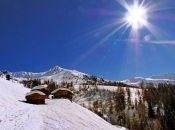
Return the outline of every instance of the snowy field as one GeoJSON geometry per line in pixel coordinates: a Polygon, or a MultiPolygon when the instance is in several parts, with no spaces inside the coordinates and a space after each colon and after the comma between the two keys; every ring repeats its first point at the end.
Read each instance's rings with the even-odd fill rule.
{"type": "Polygon", "coordinates": [[[88,110],[75,103],[65,99],[46,99],[46,105],[36,105],[28,104],[20,101],[26,100],[25,99],[25,94],[31,90],[23,87],[23,85],[16,83],[0,78],[0,130],[122,130],[126,129],[122,127],[113,126],[95,114],[88,110]]]}

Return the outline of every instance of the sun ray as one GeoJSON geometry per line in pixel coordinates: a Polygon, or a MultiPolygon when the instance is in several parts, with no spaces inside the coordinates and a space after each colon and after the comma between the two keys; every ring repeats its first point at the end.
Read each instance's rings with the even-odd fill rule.
{"type": "Polygon", "coordinates": [[[81,61],[87,57],[89,55],[100,46],[107,40],[109,39],[107,38],[109,38],[115,33],[129,23],[130,22],[126,21],[124,23],[117,28],[115,29],[110,33],[102,39],[89,50],[82,55],[76,62],[77,63],[81,62],[81,61]]]}
{"type": "Polygon", "coordinates": [[[168,9],[175,8],[175,3],[171,3],[173,2],[170,0],[165,1],[165,0],[164,1],[160,1],[152,4],[148,6],[147,5],[148,11],[149,12],[154,12],[162,10],[167,10],[168,9]]]}
{"type": "Polygon", "coordinates": [[[165,34],[164,36],[165,32],[164,32],[159,28],[152,24],[146,21],[146,24],[145,25],[147,29],[152,33],[150,34],[154,34],[152,35],[157,39],[166,39],[165,34]]]}
{"type": "Polygon", "coordinates": [[[151,12],[160,11],[164,10],[171,9],[175,8],[175,6],[171,6],[173,7],[164,7],[152,10],[148,11],[151,12]]]}
{"type": "Polygon", "coordinates": [[[122,5],[126,10],[131,11],[131,10],[128,4],[125,0],[115,0],[122,5]]]}
{"type": "MultiPolygon", "coordinates": [[[[140,42],[145,42],[140,37],[139,33],[143,30],[147,30],[148,31],[157,39],[162,39],[162,40],[166,39],[166,37],[165,32],[164,32],[157,26],[149,22],[149,20],[150,16],[155,15],[156,15],[156,11],[169,9],[175,7],[174,5],[175,5],[173,2],[172,4],[172,0],[166,0],[168,1],[160,0],[155,2],[154,0],[133,0],[133,5],[127,4],[129,3],[125,0],[116,0],[125,10],[126,8],[126,12],[123,12],[123,17],[117,16],[117,18],[109,22],[105,25],[91,32],[86,35],[87,36],[91,35],[96,32],[99,32],[104,34],[104,32],[108,31],[109,33],[98,42],[90,49],[81,56],[79,60],[80,61],[82,60],[89,55],[99,47],[107,40],[113,35],[121,29],[124,28],[121,32],[121,34],[117,37],[120,38],[121,38],[126,31],[126,30],[130,29],[129,34],[129,39],[122,39],[124,40],[119,39],[116,41],[125,41],[130,43],[134,43],[136,52],[136,58],[139,58],[140,50],[140,45],[139,47],[140,42]],[[113,31],[109,32],[109,31],[113,29],[113,31]]],[[[153,19],[156,17],[150,17],[153,19]]],[[[94,37],[89,37],[92,38],[94,37]]]]}
{"type": "Polygon", "coordinates": [[[92,32],[90,32],[90,34],[96,32],[101,32],[108,31],[106,30],[113,28],[111,27],[115,27],[125,22],[126,20],[126,18],[121,18],[123,19],[115,19],[112,21],[110,21],[110,23],[103,26],[97,29],[92,32]]]}
{"type": "Polygon", "coordinates": [[[107,23],[99,28],[96,29],[86,34],[79,39],[85,39],[83,38],[88,37],[93,38],[92,35],[97,34],[97,36],[101,34],[99,33],[103,33],[110,29],[115,27],[119,25],[124,23],[125,21],[126,23],[126,18],[121,18],[123,19],[114,19],[112,22],[111,20],[107,23]]]}
{"type": "Polygon", "coordinates": [[[174,3],[172,3],[172,0],[166,0],[168,1],[161,0],[156,2],[156,3],[152,0],[149,1],[143,0],[139,2],[139,0],[133,0],[133,6],[129,5],[128,4],[125,0],[115,0],[124,7],[128,12],[127,17],[126,15],[127,20],[130,24],[131,29],[130,32],[129,37],[134,39],[138,39],[138,30],[140,30],[140,28],[147,28],[155,37],[156,38],[162,38],[166,36],[160,34],[160,32],[164,34],[164,32],[159,29],[159,28],[152,24],[148,22],[149,14],[147,13],[155,12],[160,10],[164,10],[172,8],[175,8],[174,3]]]}
{"type": "Polygon", "coordinates": [[[101,40],[99,40],[101,41],[97,43],[88,53],[93,51],[100,46],[100,45],[104,43],[104,41],[108,40],[109,36],[110,37],[119,30],[127,24],[129,23],[127,21],[114,30],[101,40]]]}
{"type": "Polygon", "coordinates": [[[132,23],[131,22],[129,23],[128,24],[122,32],[120,36],[117,38],[120,38],[126,31],[129,27],[129,25],[130,27],[132,23]]]}

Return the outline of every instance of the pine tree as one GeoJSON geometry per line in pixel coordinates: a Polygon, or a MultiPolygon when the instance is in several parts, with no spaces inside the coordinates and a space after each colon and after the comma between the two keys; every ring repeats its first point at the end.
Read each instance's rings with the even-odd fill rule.
{"type": "Polygon", "coordinates": [[[126,126],[129,130],[130,128],[130,117],[128,109],[125,114],[126,126]]]}
{"type": "Polygon", "coordinates": [[[144,84],[143,80],[140,84],[140,88],[143,89],[144,88],[144,84]]]}
{"type": "Polygon", "coordinates": [[[115,111],[120,115],[125,108],[125,93],[123,88],[119,87],[118,88],[114,94],[115,94],[114,98],[115,106],[115,111]]]}
{"type": "Polygon", "coordinates": [[[148,116],[146,105],[145,107],[145,102],[142,102],[141,97],[138,104],[138,106],[137,110],[139,121],[139,125],[141,130],[142,129],[146,128],[147,124],[147,114],[148,116]]]}
{"type": "Polygon", "coordinates": [[[9,74],[6,75],[6,80],[10,80],[11,79],[9,74]]]}
{"type": "Polygon", "coordinates": [[[152,107],[151,103],[148,103],[148,115],[150,118],[154,118],[155,115],[153,110],[152,107]]]}
{"type": "Polygon", "coordinates": [[[152,130],[161,130],[162,128],[162,126],[159,120],[157,119],[155,119],[152,123],[152,127],[151,125],[152,130]]]}
{"type": "Polygon", "coordinates": [[[131,104],[131,93],[130,88],[126,88],[127,96],[128,96],[127,99],[127,103],[128,105],[131,104]]]}

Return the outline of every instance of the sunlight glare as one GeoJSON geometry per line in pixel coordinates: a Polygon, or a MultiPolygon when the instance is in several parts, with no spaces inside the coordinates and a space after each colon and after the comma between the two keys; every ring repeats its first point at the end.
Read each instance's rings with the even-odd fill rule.
{"type": "Polygon", "coordinates": [[[132,23],[133,28],[138,29],[138,24],[144,24],[145,22],[144,15],[146,15],[146,10],[144,10],[144,9],[140,7],[140,9],[136,4],[133,9],[132,11],[130,8],[129,13],[129,15],[127,17],[128,22],[132,23]]]}

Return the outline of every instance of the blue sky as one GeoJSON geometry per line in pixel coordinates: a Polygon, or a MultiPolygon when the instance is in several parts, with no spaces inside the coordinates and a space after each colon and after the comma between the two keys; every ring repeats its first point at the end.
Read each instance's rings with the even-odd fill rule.
{"type": "MultiPolygon", "coordinates": [[[[153,26],[146,26],[142,23],[138,23],[140,27],[136,29],[131,34],[137,34],[137,38],[130,35],[132,25],[126,24],[117,31],[114,31],[124,23],[117,23],[123,18],[125,18],[128,11],[122,4],[120,0],[54,0],[32,0],[28,1],[20,0],[1,0],[0,3],[0,58],[1,62],[0,66],[0,70],[19,71],[25,71],[40,72],[45,71],[55,66],[59,66],[63,68],[78,70],[79,71],[112,80],[122,80],[136,76],[147,77],[154,75],[159,75],[171,72],[175,72],[175,11],[175,5],[173,1],[153,0],[149,4],[149,9],[145,8],[146,10],[144,19],[153,26]]],[[[134,2],[130,0],[126,1],[131,8],[134,2]]],[[[140,5],[142,1],[137,3],[140,5]]]]}

